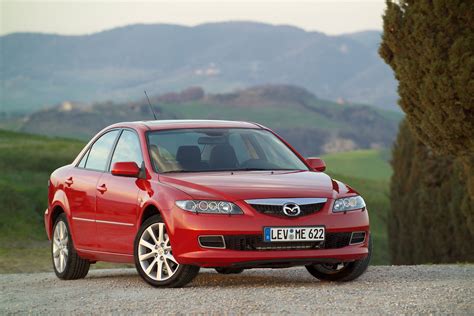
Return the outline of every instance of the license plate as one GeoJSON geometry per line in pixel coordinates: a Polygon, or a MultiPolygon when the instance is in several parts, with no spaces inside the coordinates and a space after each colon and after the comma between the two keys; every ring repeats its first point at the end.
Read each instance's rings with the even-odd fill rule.
{"type": "Polygon", "coordinates": [[[325,226],[313,226],[311,227],[264,227],[264,241],[267,242],[307,241],[325,241],[325,226]]]}

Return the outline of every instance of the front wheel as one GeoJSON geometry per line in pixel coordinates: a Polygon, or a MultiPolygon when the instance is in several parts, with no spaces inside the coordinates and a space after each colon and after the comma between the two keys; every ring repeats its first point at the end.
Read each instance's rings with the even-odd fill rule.
{"type": "Polygon", "coordinates": [[[371,257],[372,249],[372,241],[370,236],[369,240],[368,251],[368,256],[364,259],[351,262],[340,263],[332,264],[323,264],[307,265],[306,268],[311,275],[318,279],[322,281],[331,281],[346,282],[354,280],[363,274],[366,270],[369,265],[371,257]]]}
{"type": "Polygon", "coordinates": [[[195,266],[179,264],[173,255],[169,236],[166,231],[166,227],[160,216],[156,215],[146,220],[138,231],[134,246],[135,265],[139,274],[146,282],[155,287],[181,287],[192,281],[199,271],[199,267],[195,266]]]}

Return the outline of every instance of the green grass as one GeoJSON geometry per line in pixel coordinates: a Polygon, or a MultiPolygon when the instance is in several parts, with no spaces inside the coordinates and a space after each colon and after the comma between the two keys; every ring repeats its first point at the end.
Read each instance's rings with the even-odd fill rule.
{"type": "MultiPolygon", "coordinates": [[[[0,130],[0,273],[46,271],[51,271],[51,266],[48,242],[44,231],[43,214],[47,206],[47,181],[51,172],[58,167],[70,163],[83,147],[83,142],[69,139],[51,138],[0,130]]],[[[328,166],[327,172],[332,176],[352,186],[364,196],[368,206],[374,239],[374,264],[388,264],[386,224],[386,216],[389,205],[388,194],[388,184],[391,170],[386,160],[386,152],[374,150],[364,150],[323,156],[328,166]]],[[[124,265],[99,264],[94,267],[112,267],[124,265]]]]}
{"type": "Polygon", "coordinates": [[[372,264],[389,264],[390,260],[388,252],[387,215],[390,206],[389,201],[389,182],[392,170],[387,160],[389,152],[381,150],[359,150],[349,152],[330,154],[322,156],[327,165],[326,172],[334,178],[347,184],[353,188],[363,196],[368,208],[374,245],[372,264]]]}
{"type": "Polygon", "coordinates": [[[27,243],[33,241],[42,240],[46,238],[42,224],[44,211],[47,206],[47,181],[51,172],[58,167],[70,163],[82,148],[84,144],[78,141],[54,138],[49,138],[0,130],[0,247],[5,243],[9,244],[12,240],[18,243],[27,243]]]}
{"type": "Polygon", "coordinates": [[[389,180],[392,172],[391,166],[387,160],[389,154],[384,150],[379,150],[372,149],[368,150],[360,150],[341,153],[328,154],[321,157],[325,160],[327,167],[326,171],[330,173],[345,175],[350,175],[356,178],[375,180],[389,180]]]}

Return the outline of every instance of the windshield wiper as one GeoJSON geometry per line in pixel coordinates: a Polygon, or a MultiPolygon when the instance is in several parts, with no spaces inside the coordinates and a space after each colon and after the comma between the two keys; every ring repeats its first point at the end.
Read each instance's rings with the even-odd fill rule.
{"type": "Polygon", "coordinates": [[[225,170],[228,171],[302,171],[302,169],[285,169],[281,168],[277,169],[273,168],[238,168],[240,169],[225,170]]]}
{"type": "Polygon", "coordinates": [[[167,171],[161,172],[162,174],[171,173],[185,173],[198,172],[202,172],[202,170],[169,170],[171,171],[167,171]]]}

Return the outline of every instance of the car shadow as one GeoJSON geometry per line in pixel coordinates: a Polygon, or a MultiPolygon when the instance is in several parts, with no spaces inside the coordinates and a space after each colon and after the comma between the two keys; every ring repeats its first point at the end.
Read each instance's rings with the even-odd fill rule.
{"type": "MultiPolygon", "coordinates": [[[[251,286],[255,287],[280,286],[290,287],[293,286],[317,286],[323,284],[310,275],[303,269],[297,273],[293,270],[287,275],[282,275],[285,269],[280,270],[277,274],[275,270],[246,270],[242,273],[238,274],[220,274],[211,269],[202,269],[196,278],[187,287],[198,287],[202,288],[211,287],[234,287],[251,286]]],[[[135,269],[121,269],[119,270],[95,270],[87,276],[86,280],[92,281],[109,280],[131,283],[135,285],[135,282],[147,286],[141,279],[135,269]]]]}
{"type": "Polygon", "coordinates": [[[281,273],[275,274],[271,274],[272,270],[268,270],[268,272],[258,271],[253,271],[245,271],[240,274],[230,274],[226,275],[220,274],[210,271],[202,271],[190,285],[194,287],[235,287],[252,285],[252,286],[256,287],[263,286],[261,287],[274,286],[286,286],[317,285],[322,283],[308,275],[308,278],[290,276],[282,276],[281,273]]]}

